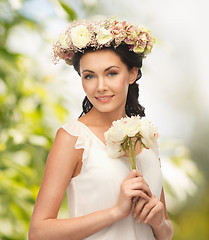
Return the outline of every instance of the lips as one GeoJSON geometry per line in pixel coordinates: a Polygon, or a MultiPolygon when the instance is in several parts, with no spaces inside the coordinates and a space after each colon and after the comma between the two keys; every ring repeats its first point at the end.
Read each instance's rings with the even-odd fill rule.
{"type": "Polygon", "coordinates": [[[106,96],[102,96],[94,97],[100,102],[106,102],[110,101],[113,97],[115,95],[104,95],[106,96]]]}

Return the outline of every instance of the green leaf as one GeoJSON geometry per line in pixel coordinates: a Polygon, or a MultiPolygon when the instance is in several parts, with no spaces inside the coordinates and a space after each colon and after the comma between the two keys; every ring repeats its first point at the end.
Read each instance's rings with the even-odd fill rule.
{"type": "Polygon", "coordinates": [[[77,15],[74,10],[67,5],[67,4],[60,0],[59,1],[59,2],[62,7],[68,15],[69,19],[69,20],[73,21],[73,20],[77,19],[77,15]]]}

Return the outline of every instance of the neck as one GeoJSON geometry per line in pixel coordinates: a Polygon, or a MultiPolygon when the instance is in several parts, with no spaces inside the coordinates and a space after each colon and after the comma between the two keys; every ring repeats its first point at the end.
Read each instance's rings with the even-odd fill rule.
{"type": "Polygon", "coordinates": [[[126,108],[117,110],[119,111],[109,112],[100,112],[95,109],[94,107],[88,112],[90,118],[91,116],[94,120],[95,125],[96,124],[105,126],[110,127],[113,121],[115,121],[121,119],[121,118],[126,116],[125,109],[126,108]]]}

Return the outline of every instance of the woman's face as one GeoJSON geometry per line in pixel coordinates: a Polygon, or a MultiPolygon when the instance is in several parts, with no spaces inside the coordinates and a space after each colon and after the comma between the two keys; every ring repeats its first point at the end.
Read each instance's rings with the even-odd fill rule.
{"type": "Polygon", "coordinates": [[[80,61],[80,71],[82,82],[83,88],[89,100],[92,104],[94,108],[100,112],[119,112],[125,115],[125,107],[128,89],[129,85],[135,81],[137,75],[138,69],[134,67],[133,69],[129,71],[126,65],[122,62],[120,58],[117,54],[110,50],[99,50],[94,52],[89,52],[83,55],[80,61]]]}

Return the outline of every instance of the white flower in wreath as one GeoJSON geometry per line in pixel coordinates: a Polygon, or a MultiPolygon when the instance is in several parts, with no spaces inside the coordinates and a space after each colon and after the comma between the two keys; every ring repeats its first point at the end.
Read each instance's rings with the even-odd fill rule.
{"type": "Polygon", "coordinates": [[[97,33],[97,34],[96,38],[98,43],[101,44],[106,44],[108,42],[113,40],[113,36],[112,36],[111,32],[103,27],[102,28],[101,27],[97,33]]]}
{"type": "Polygon", "coordinates": [[[81,49],[85,47],[86,47],[86,45],[90,42],[91,38],[91,37],[90,33],[86,26],[82,25],[78,25],[80,26],[77,26],[71,29],[70,34],[71,32],[71,38],[73,43],[77,48],[81,49]]]}
{"type": "Polygon", "coordinates": [[[68,46],[66,40],[66,34],[64,33],[60,35],[60,39],[59,40],[62,48],[68,48],[68,46]]]}

